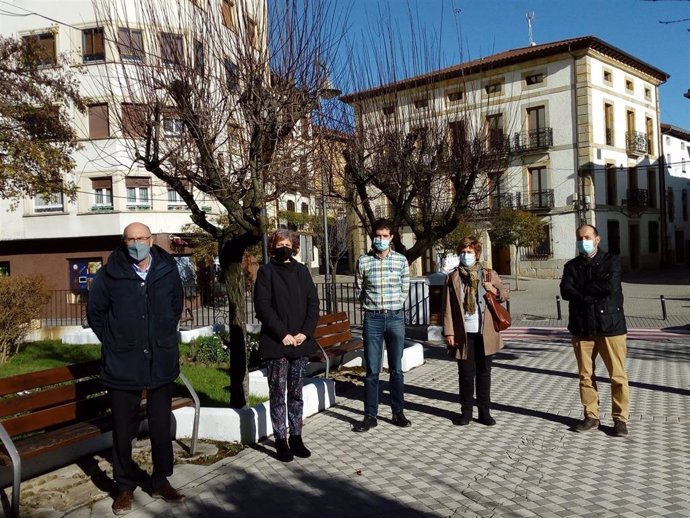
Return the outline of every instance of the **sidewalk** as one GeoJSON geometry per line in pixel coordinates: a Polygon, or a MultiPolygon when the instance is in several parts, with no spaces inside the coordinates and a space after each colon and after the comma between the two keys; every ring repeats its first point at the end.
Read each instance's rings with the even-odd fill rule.
{"type": "MultiPolygon", "coordinates": [[[[339,388],[339,405],[306,420],[304,438],[314,455],[285,465],[274,459],[272,439],[210,466],[177,465],[171,482],[189,495],[186,503],[175,507],[136,491],[133,518],[202,516],[206,518],[239,517],[387,518],[504,516],[517,517],[623,516],[632,517],[690,517],[690,349],[690,337],[669,334],[653,341],[635,340],[629,343],[628,369],[631,388],[630,437],[611,437],[609,383],[601,381],[602,430],[578,434],[569,429],[581,416],[575,362],[567,339],[509,339],[506,348],[495,356],[492,391],[497,425],[489,428],[474,422],[465,428],[452,425],[458,410],[456,363],[447,359],[440,345],[426,344],[426,364],[406,373],[406,412],[414,426],[402,430],[390,424],[387,391],[383,399],[379,426],[364,435],[349,431],[353,422],[362,418],[362,387],[354,384],[339,388]]],[[[110,516],[112,500],[108,498],[65,515],[71,518],[110,516]]]]}

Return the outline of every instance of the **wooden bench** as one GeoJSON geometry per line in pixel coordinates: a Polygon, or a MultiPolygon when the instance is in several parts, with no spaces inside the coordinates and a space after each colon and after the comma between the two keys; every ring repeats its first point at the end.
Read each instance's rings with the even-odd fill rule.
{"type": "Polygon", "coordinates": [[[344,312],[327,314],[320,317],[314,335],[318,346],[320,350],[310,357],[310,361],[325,361],[326,365],[326,370],[325,375],[328,379],[331,362],[336,357],[342,357],[347,353],[363,348],[363,341],[361,337],[353,337],[348,315],[344,312]]]}
{"type": "MultiPolygon", "coordinates": [[[[107,393],[99,378],[101,363],[99,359],[0,379],[0,437],[3,447],[0,451],[0,466],[13,465],[12,517],[19,516],[19,499],[22,476],[22,461],[102,435],[112,430],[111,417],[107,393]]],[[[174,397],[172,404],[173,409],[194,405],[195,415],[190,450],[195,453],[197,444],[200,404],[197,394],[187,379],[180,373],[180,378],[192,397],[174,397]]],[[[145,390],[142,395],[141,420],[145,419],[145,390]]]]}

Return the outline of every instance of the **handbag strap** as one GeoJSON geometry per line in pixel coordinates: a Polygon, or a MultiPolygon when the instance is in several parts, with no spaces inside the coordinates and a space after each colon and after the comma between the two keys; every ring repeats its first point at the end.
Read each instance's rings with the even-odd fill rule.
{"type": "Polygon", "coordinates": [[[486,269],[485,267],[484,272],[484,281],[487,282],[491,282],[491,269],[486,269]]]}

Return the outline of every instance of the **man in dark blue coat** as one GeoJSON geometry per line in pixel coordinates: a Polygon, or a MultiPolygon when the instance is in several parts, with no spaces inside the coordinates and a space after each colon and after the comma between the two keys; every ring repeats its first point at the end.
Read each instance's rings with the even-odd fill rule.
{"type": "Polygon", "coordinates": [[[600,237],[595,227],[584,223],[576,230],[578,256],[565,264],[560,289],[562,298],[569,301],[569,320],[568,329],[572,335],[572,341],[579,372],[580,397],[584,408],[584,420],[575,427],[575,431],[582,432],[597,429],[600,423],[599,414],[599,399],[594,371],[597,355],[601,357],[609,373],[611,383],[612,415],[614,422],[614,436],[624,436],[628,434],[629,385],[625,368],[627,331],[623,306],[623,295],[621,283],[621,268],[619,258],[599,248],[600,237]]]}
{"type": "Polygon", "coordinates": [[[101,380],[108,389],[113,419],[113,474],[118,487],[118,493],[113,505],[113,511],[116,515],[128,513],[131,509],[134,490],[138,484],[138,468],[132,457],[132,441],[136,436],[140,422],[139,413],[142,390],[147,390],[147,414],[152,450],[153,471],[152,478],[153,496],[171,502],[183,502],[184,496],[171,486],[167,479],[173,472],[173,456],[171,426],[171,406],[173,385],[179,374],[178,324],[184,305],[182,284],[174,258],[162,249],[154,245],[150,229],[142,223],[133,223],[124,228],[122,245],[112,252],[106,264],[98,273],[91,289],[87,309],[88,323],[102,343],[101,380]]]}

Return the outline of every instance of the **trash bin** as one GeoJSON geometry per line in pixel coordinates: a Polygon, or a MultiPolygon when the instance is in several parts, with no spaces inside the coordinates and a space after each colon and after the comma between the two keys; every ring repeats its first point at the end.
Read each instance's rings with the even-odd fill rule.
{"type": "Polygon", "coordinates": [[[443,303],[442,299],[443,293],[443,287],[445,283],[447,275],[441,272],[437,272],[426,275],[429,292],[429,325],[442,325],[443,318],[442,311],[442,307],[443,303]]]}

